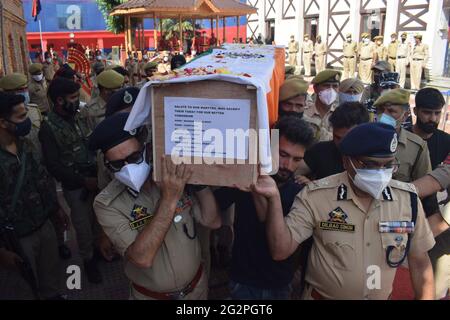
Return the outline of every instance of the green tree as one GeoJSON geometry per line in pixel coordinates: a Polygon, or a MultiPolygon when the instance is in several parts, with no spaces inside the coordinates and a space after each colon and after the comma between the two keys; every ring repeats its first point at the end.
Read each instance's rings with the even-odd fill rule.
{"type": "MultiPolygon", "coordinates": [[[[178,20],[176,19],[163,19],[162,22],[162,33],[166,39],[169,39],[176,33],[179,38],[179,27],[180,25],[178,20]]],[[[183,20],[182,25],[183,33],[188,32],[191,37],[193,36],[194,32],[194,24],[193,20],[183,20]]],[[[201,24],[195,24],[195,28],[197,29],[201,28],[201,24]]]]}
{"type": "Polygon", "coordinates": [[[124,16],[110,16],[109,14],[113,8],[129,0],[96,0],[98,6],[104,17],[107,26],[107,30],[108,30],[116,34],[120,33],[124,31],[124,16]]]}

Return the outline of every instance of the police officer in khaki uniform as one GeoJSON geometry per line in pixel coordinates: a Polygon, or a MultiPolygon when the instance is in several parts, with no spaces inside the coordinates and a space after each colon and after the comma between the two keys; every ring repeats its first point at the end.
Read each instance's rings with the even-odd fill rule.
{"type": "Polygon", "coordinates": [[[325,70],[326,66],[326,61],[327,53],[328,49],[326,43],[322,42],[321,35],[317,36],[317,41],[314,48],[315,61],[316,73],[317,74],[325,70]]]}
{"type": "Polygon", "coordinates": [[[54,67],[52,58],[50,53],[49,52],[45,52],[45,60],[43,63],[43,70],[44,76],[47,82],[48,83],[52,81],[55,74],[55,69],[54,67]]]}
{"type": "Polygon", "coordinates": [[[142,81],[137,84],[138,89],[139,88],[142,88],[157,71],[158,67],[158,63],[154,62],[147,62],[143,68],[144,76],[142,81]]]}
{"type": "Polygon", "coordinates": [[[42,114],[38,105],[30,103],[30,96],[28,90],[28,80],[26,76],[22,74],[18,73],[14,73],[6,76],[0,79],[0,88],[5,92],[24,96],[25,100],[24,102],[26,107],[28,111],[28,116],[32,123],[32,128],[30,133],[29,133],[28,137],[33,146],[34,150],[39,154],[41,154],[41,148],[39,143],[38,134],[40,128],[43,120],[42,114]]]}
{"type": "Polygon", "coordinates": [[[294,115],[303,118],[305,110],[308,105],[308,96],[309,82],[297,77],[293,77],[286,80],[280,88],[279,103],[279,107],[278,111],[279,117],[294,115]]]}
{"type": "Polygon", "coordinates": [[[374,43],[370,41],[370,36],[367,32],[362,35],[362,42],[360,43],[358,52],[359,56],[359,76],[362,81],[366,84],[370,84],[372,81],[372,72],[371,68],[375,62],[377,54],[376,47],[374,43]]]}
{"type": "Polygon", "coordinates": [[[307,33],[304,37],[304,42],[303,40],[302,48],[303,64],[305,72],[305,76],[307,77],[311,76],[311,68],[312,58],[314,51],[314,44],[312,40],[310,40],[310,38],[308,34],[307,33]]]}
{"type": "Polygon", "coordinates": [[[145,52],[142,57],[142,59],[139,63],[139,81],[143,81],[141,80],[146,77],[145,71],[144,68],[149,61],[149,58],[148,53],[145,52]]]}
{"type": "Polygon", "coordinates": [[[92,131],[104,118],[105,116],[105,106],[111,95],[115,92],[119,90],[123,87],[125,79],[122,75],[113,70],[106,70],[98,75],[97,79],[97,83],[99,91],[99,96],[92,99],[86,108],[89,116],[89,125],[92,131]]]}
{"type": "Polygon", "coordinates": [[[397,56],[398,47],[399,43],[397,39],[398,36],[396,32],[391,35],[391,41],[388,46],[387,51],[387,59],[390,65],[391,65],[391,69],[393,72],[397,72],[396,66],[397,56]]]}
{"type": "Polygon", "coordinates": [[[410,72],[411,74],[411,90],[419,90],[421,86],[422,73],[428,62],[429,54],[429,49],[428,45],[422,43],[422,35],[418,34],[414,37],[416,42],[414,47],[412,51],[411,60],[410,62],[411,66],[410,72]]]}
{"type": "Polygon", "coordinates": [[[434,246],[435,242],[413,185],[391,180],[392,172],[397,166],[395,156],[397,145],[397,132],[388,125],[377,123],[367,123],[352,129],[341,142],[339,147],[346,172],[308,184],[297,197],[288,216],[284,218],[282,214],[280,198],[275,182],[268,177],[260,177],[254,189],[268,200],[270,209],[267,215],[266,227],[269,246],[272,256],[276,260],[284,260],[294,253],[298,246],[312,235],[314,240],[308,260],[303,298],[320,300],[327,299],[389,299],[397,269],[407,257],[408,259],[416,299],[435,299],[432,267],[427,252],[434,246]]]}
{"type": "Polygon", "coordinates": [[[401,37],[401,41],[398,44],[397,53],[396,70],[400,75],[400,81],[399,83],[402,88],[405,88],[406,79],[407,71],[407,66],[408,66],[410,62],[411,50],[411,45],[407,40],[407,33],[402,33],[401,37]]]}
{"type": "Polygon", "coordinates": [[[338,105],[339,87],[341,76],[341,72],[336,70],[326,69],[317,75],[312,81],[314,87],[315,97],[313,102],[309,104],[308,108],[305,111],[305,121],[309,122],[315,126],[320,127],[319,141],[328,141],[332,140],[332,128],[329,122],[329,118],[338,105]]]}
{"type": "Polygon", "coordinates": [[[30,97],[30,103],[38,105],[41,112],[44,116],[50,111],[50,106],[47,95],[47,84],[43,72],[43,65],[39,63],[34,63],[29,66],[29,71],[31,78],[28,84],[28,89],[30,97]]]}
{"type": "Polygon", "coordinates": [[[358,45],[356,42],[352,41],[352,34],[348,33],[346,36],[346,40],[343,45],[343,64],[344,70],[342,79],[352,78],[355,76],[356,60],[358,52],[358,45]]]}
{"type": "Polygon", "coordinates": [[[97,217],[103,229],[118,251],[124,258],[125,273],[131,282],[131,298],[140,300],[207,299],[208,291],[207,279],[201,259],[201,249],[195,226],[195,220],[210,228],[220,228],[221,221],[216,202],[210,188],[192,187],[191,193],[184,190],[191,173],[184,165],[175,166],[169,156],[162,159],[162,180],[158,184],[152,180],[149,156],[151,150],[140,143],[136,137],[123,130],[128,117],[127,113],[119,113],[108,118],[97,127],[90,140],[91,149],[101,149],[105,156],[105,165],[115,174],[115,180],[96,198],[94,206],[97,217]]]}
{"type": "Polygon", "coordinates": [[[375,36],[373,40],[376,45],[377,57],[377,61],[382,61],[387,60],[387,48],[383,45],[384,37],[382,36],[375,36]]]}
{"type": "Polygon", "coordinates": [[[394,173],[394,179],[405,182],[412,182],[426,175],[432,171],[431,163],[427,143],[421,138],[415,134],[401,127],[401,125],[406,119],[410,107],[409,103],[410,95],[409,91],[402,89],[394,89],[378,98],[374,105],[377,109],[378,117],[378,121],[384,123],[389,124],[396,128],[399,138],[399,144],[396,157],[400,165],[398,171],[394,173]]]}
{"type": "Polygon", "coordinates": [[[295,42],[295,37],[293,34],[290,39],[292,39],[291,40],[288,46],[289,58],[289,65],[294,66],[298,66],[297,57],[299,50],[299,44],[296,40],[295,42]]]}

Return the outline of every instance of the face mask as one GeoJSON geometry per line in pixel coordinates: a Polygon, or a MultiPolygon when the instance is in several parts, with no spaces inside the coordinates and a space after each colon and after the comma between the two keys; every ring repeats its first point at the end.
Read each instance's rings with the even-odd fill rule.
{"type": "Polygon", "coordinates": [[[75,115],[78,111],[80,108],[80,100],[78,100],[74,102],[70,102],[66,101],[64,107],[63,105],[63,109],[67,112],[72,115],[75,115]]]}
{"type": "Polygon", "coordinates": [[[367,44],[371,41],[370,40],[366,38],[366,39],[363,40],[363,43],[367,44]]]}
{"type": "Polygon", "coordinates": [[[401,39],[403,44],[404,42],[405,44],[406,39],[404,38],[401,39]]]}
{"type": "Polygon", "coordinates": [[[15,136],[19,137],[23,137],[28,135],[30,132],[32,127],[32,123],[30,118],[28,118],[22,122],[18,123],[13,122],[8,120],[7,121],[15,125],[15,129],[14,132],[12,132],[15,136]]]}
{"type": "Polygon", "coordinates": [[[318,94],[319,96],[320,101],[324,104],[328,106],[332,105],[337,99],[338,98],[338,94],[335,89],[330,88],[322,91],[318,94]]]}
{"type": "Polygon", "coordinates": [[[52,63],[52,59],[51,58],[47,58],[46,61],[48,64],[52,63]]]}
{"type": "Polygon", "coordinates": [[[356,95],[344,93],[340,93],[339,96],[339,102],[340,104],[348,102],[359,102],[361,99],[362,98],[362,94],[358,94],[356,95]]]}
{"type": "Polygon", "coordinates": [[[144,55],[143,58],[144,60],[148,60],[148,56],[146,55],[144,55]]]}
{"type": "Polygon", "coordinates": [[[102,56],[98,56],[95,58],[99,61],[103,60],[102,59],[102,56]]]}
{"type": "Polygon", "coordinates": [[[382,193],[386,188],[389,184],[392,179],[393,169],[356,169],[351,160],[350,161],[352,166],[356,173],[355,177],[351,178],[357,188],[361,189],[360,190],[369,194],[375,199],[380,199],[382,193]]]}
{"type": "Polygon", "coordinates": [[[350,43],[352,42],[352,38],[347,38],[347,42],[350,43]]]}
{"type": "MultiPolygon", "coordinates": [[[[125,185],[138,192],[140,192],[141,188],[146,181],[151,171],[151,167],[145,160],[140,164],[129,164],[125,166],[118,172],[114,175],[116,179],[125,185]]],[[[145,149],[144,152],[145,154],[145,149]]]]}
{"type": "Polygon", "coordinates": [[[168,60],[168,57],[165,57],[163,58],[164,62],[168,62],[169,58],[168,60]]]}
{"type": "Polygon", "coordinates": [[[395,128],[396,130],[397,126],[397,120],[395,119],[391,116],[384,113],[379,118],[378,122],[386,124],[391,126],[395,128]]]}
{"type": "Polygon", "coordinates": [[[38,74],[40,75],[33,75],[32,77],[35,81],[39,82],[43,80],[43,74],[38,74]]]}
{"type": "Polygon", "coordinates": [[[30,98],[29,93],[30,92],[27,91],[19,93],[19,95],[22,95],[25,99],[24,104],[27,105],[30,103],[30,98]]]}
{"type": "Polygon", "coordinates": [[[428,134],[430,134],[435,133],[438,128],[438,124],[434,123],[426,123],[422,122],[418,117],[417,120],[417,124],[420,129],[424,132],[428,134]]]}

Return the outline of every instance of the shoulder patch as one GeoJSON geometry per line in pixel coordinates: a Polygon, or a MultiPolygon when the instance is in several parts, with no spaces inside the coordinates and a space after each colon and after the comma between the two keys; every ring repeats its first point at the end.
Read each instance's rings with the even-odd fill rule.
{"type": "Polygon", "coordinates": [[[422,147],[422,149],[427,145],[426,141],[422,139],[422,138],[415,134],[409,131],[405,130],[406,133],[407,131],[407,139],[422,147]]]}
{"type": "Polygon", "coordinates": [[[100,192],[96,198],[95,201],[100,203],[106,206],[108,206],[127,188],[123,184],[118,181],[114,179],[113,181],[109,183],[107,187],[100,192]]]}
{"type": "Polygon", "coordinates": [[[327,177],[323,179],[314,181],[308,184],[307,183],[307,188],[311,191],[313,191],[323,189],[337,188],[341,183],[339,182],[338,175],[335,176],[327,177]]]}
{"type": "Polygon", "coordinates": [[[396,180],[391,180],[390,185],[389,185],[391,188],[398,189],[409,192],[417,193],[417,191],[415,187],[412,183],[407,183],[396,180]]]}

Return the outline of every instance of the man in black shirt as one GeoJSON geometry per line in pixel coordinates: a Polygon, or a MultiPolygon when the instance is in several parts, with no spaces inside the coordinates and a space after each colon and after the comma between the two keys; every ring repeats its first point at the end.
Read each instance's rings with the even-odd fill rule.
{"type": "Polygon", "coordinates": [[[333,128],[333,141],[321,142],[312,147],[305,153],[305,157],[297,171],[298,176],[297,181],[305,183],[309,182],[310,178],[317,180],[346,171],[343,167],[341,154],[338,149],[338,145],[340,142],[351,129],[360,124],[369,122],[369,114],[366,108],[360,102],[346,102],[338,107],[330,117],[330,122],[333,128]]]}
{"type": "MultiPolygon", "coordinates": [[[[231,268],[231,298],[238,300],[259,300],[288,299],[290,294],[290,284],[293,278],[294,270],[292,258],[278,262],[273,261],[267,245],[265,223],[265,214],[267,207],[265,199],[252,192],[253,188],[240,190],[236,189],[223,188],[216,191],[215,195],[222,211],[235,203],[235,237],[234,241],[231,268]]],[[[301,191],[302,186],[295,183],[293,179],[296,170],[304,155],[305,150],[314,140],[313,130],[307,123],[297,117],[285,116],[274,127],[279,130],[279,155],[280,159],[279,170],[273,177],[277,183],[281,196],[284,214],[288,214],[295,197],[301,191]]]]}
{"type": "MultiPolygon", "coordinates": [[[[438,129],[442,114],[442,110],[446,104],[443,96],[437,89],[431,88],[425,88],[418,91],[415,98],[416,106],[414,110],[417,120],[412,130],[416,134],[423,138],[427,143],[430,154],[430,158],[433,170],[445,161],[450,152],[450,135],[443,131],[438,129]]],[[[448,229],[436,237],[436,246],[429,252],[435,275],[436,298],[442,298],[449,294],[450,272],[450,229],[448,229]]],[[[432,206],[435,210],[430,212],[435,214],[428,217],[428,220],[433,230],[437,229],[435,226],[442,223],[443,219],[437,206],[432,206]]],[[[436,198],[435,194],[432,199],[436,198]]],[[[435,204],[436,200],[431,203],[435,204]]]]}

